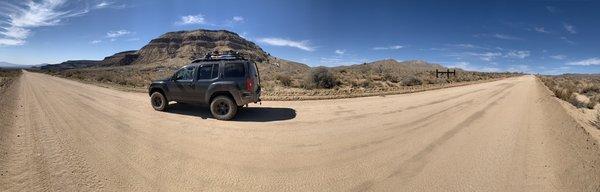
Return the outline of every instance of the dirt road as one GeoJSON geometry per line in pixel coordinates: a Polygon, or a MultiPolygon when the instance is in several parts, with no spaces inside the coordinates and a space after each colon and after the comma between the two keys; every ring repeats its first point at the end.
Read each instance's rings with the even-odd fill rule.
{"type": "Polygon", "coordinates": [[[600,191],[600,154],[598,145],[563,109],[533,75],[480,84],[402,95],[333,100],[286,102],[267,102],[242,111],[236,121],[220,121],[210,118],[207,109],[181,105],[176,106],[169,112],[152,111],[146,94],[121,92],[36,73],[25,72],[18,83],[14,126],[1,128],[0,191],[156,191],[408,191],[600,191]]]}

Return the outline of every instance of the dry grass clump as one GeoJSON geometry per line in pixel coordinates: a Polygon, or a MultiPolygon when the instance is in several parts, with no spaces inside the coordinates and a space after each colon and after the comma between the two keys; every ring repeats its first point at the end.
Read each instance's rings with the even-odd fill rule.
{"type": "Polygon", "coordinates": [[[21,74],[21,70],[19,69],[0,69],[0,88],[6,86],[11,81],[16,78],[21,74]]]}
{"type": "Polygon", "coordinates": [[[600,75],[585,75],[565,74],[567,75],[551,76],[540,76],[540,78],[545,85],[553,92],[556,97],[568,102],[579,108],[585,107],[586,108],[593,109],[596,104],[600,102],[600,75]],[[589,100],[589,101],[581,99],[583,96],[589,100]]]}

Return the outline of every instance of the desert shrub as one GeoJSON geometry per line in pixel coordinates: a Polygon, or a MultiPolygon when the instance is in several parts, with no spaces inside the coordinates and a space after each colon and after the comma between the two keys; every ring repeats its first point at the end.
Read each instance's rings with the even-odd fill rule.
{"type": "Polygon", "coordinates": [[[393,83],[399,83],[401,78],[396,74],[389,72],[391,73],[384,73],[383,77],[385,81],[386,80],[389,81],[393,83]]]}
{"type": "Polygon", "coordinates": [[[418,78],[414,76],[409,76],[405,78],[401,81],[401,82],[403,86],[408,86],[421,85],[422,83],[422,81],[418,78]]]}
{"type": "Polygon", "coordinates": [[[600,84],[595,84],[591,83],[589,84],[581,85],[583,86],[580,92],[583,94],[592,93],[600,93],[600,84]]]}
{"type": "Polygon", "coordinates": [[[372,79],[365,79],[361,81],[360,82],[359,87],[367,88],[371,88],[374,87],[374,83],[372,79]]]}
{"type": "Polygon", "coordinates": [[[317,68],[312,70],[310,73],[304,80],[302,87],[309,89],[316,88],[322,88],[329,89],[334,87],[338,85],[338,81],[336,77],[328,68],[323,67],[319,67],[317,68]]]}
{"type": "Polygon", "coordinates": [[[278,74],[276,77],[277,80],[284,86],[288,87],[292,85],[292,78],[288,75],[278,74]]]}

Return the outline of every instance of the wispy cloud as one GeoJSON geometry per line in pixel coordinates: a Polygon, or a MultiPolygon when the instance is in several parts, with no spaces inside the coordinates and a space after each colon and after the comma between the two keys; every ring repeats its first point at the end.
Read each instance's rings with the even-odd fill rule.
{"type": "Polygon", "coordinates": [[[533,73],[532,69],[528,66],[530,65],[511,65],[507,70],[507,71],[512,72],[516,72],[529,73],[529,74],[533,73]]]}
{"type": "Polygon", "coordinates": [[[496,33],[495,35],[494,33],[492,37],[505,40],[517,40],[521,39],[510,35],[496,33]]]}
{"type": "Polygon", "coordinates": [[[241,16],[234,16],[231,21],[233,22],[240,23],[244,22],[245,20],[245,18],[241,16]]]}
{"type": "Polygon", "coordinates": [[[469,62],[461,61],[459,62],[449,62],[451,63],[445,62],[438,62],[436,63],[441,63],[445,65],[449,68],[458,68],[469,71],[473,71],[490,72],[497,72],[501,70],[499,68],[491,67],[479,67],[471,65],[469,62]]]}
{"type": "Polygon", "coordinates": [[[379,47],[374,47],[373,50],[397,50],[402,48],[405,46],[397,45],[391,45],[393,46],[379,47]]]}
{"type": "Polygon", "coordinates": [[[503,56],[502,55],[502,53],[498,52],[486,52],[482,53],[467,53],[470,55],[478,57],[482,60],[486,61],[490,61],[497,57],[503,56]]]}
{"type": "Polygon", "coordinates": [[[596,57],[592,58],[576,61],[570,62],[566,64],[568,65],[574,65],[583,66],[596,65],[600,65],[600,58],[596,57]]]}
{"type": "Polygon", "coordinates": [[[88,12],[88,9],[75,10],[75,9],[68,10],[64,8],[67,2],[64,0],[43,0],[38,2],[28,1],[18,4],[13,4],[5,2],[0,2],[2,6],[2,12],[0,12],[0,45],[23,45],[31,34],[31,29],[46,26],[54,26],[59,24],[68,18],[82,15],[88,12]]]}
{"type": "Polygon", "coordinates": [[[93,44],[97,44],[102,42],[102,40],[94,40],[89,43],[93,44]]]}
{"type": "Polygon", "coordinates": [[[556,13],[560,12],[560,9],[556,8],[558,7],[550,6],[546,6],[546,9],[551,13],[556,13]]]}
{"type": "Polygon", "coordinates": [[[461,43],[459,44],[446,44],[446,46],[453,47],[453,48],[468,49],[476,49],[485,50],[489,50],[494,49],[488,47],[477,45],[466,43],[461,43]]]}
{"type": "Polygon", "coordinates": [[[337,49],[339,50],[335,50],[335,54],[342,55],[344,55],[346,51],[345,50],[341,50],[337,49]]]}
{"type": "Polygon", "coordinates": [[[564,29],[568,32],[572,34],[576,34],[577,32],[576,28],[572,25],[568,23],[564,22],[563,25],[564,29]]]}
{"type": "Polygon", "coordinates": [[[506,57],[510,58],[514,58],[523,59],[530,56],[530,51],[518,51],[512,50],[514,51],[509,51],[506,55],[506,57]]]}
{"type": "Polygon", "coordinates": [[[114,2],[108,1],[102,1],[98,3],[92,8],[97,9],[103,9],[108,8],[121,9],[126,7],[126,5],[124,4],[115,4],[114,2]]]}
{"type": "Polygon", "coordinates": [[[131,34],[131,32],[127,30],[118,30],[116,31],[111,31],[107,32],[106,37],[109,38],[115,38],[131,34]]]}
{"type": "Polygon", "coordinates": [[[566,37],[562,36],[564,37],[561,37],[559,38],[569,44],[576,44],[574,43],[576,42],[572,41],[566,37]]]}
{"type": "Polygon", "coordinates": [[[0,46],[4,46],[2,45],[9,46],[21,45],[25,44],[25,40],[19,39],[0,38],[0,46]]]}
{"type": "Polygon", "coordinates": [[[545,33],[547,34],[551,32],[547,31],[544,27],[534,27],[533,30],[540,33],[545,33]]]}
{"type": "Polygon", "coordinates": [[[505,40],[521,40],[521,38],[506,34],[499,33],[495,33],[493,34],[476,34],[473,36],[480,38],[480,37],[493,38],[505,40]]]}
{"type": "Polygon", "coordinates": [[[276,46],[281,46],[297,48],[302,50],[309,51],[314,51],[315,49],[314,47],[310,46],[309,41],[306,40],[302,41],[297,41],[288,39],[280,38],[270,37],[268,38],[259,38],[258,41],[269,45],[276,46]]]}
{"type": "Polygon", "coordinates": [[[180,17],[180,19],[174,23],[177,25],[187,25],[202,24],[206,24],[206,21],[204,15],[200,14],[196,14],[198,15],[188,15],[180,17]]]}
{"type": "Polygon", "coordinates": [[[570,68],[569,66],[560,66],[562,67],[558,67],[552,68],[548,70],[542,71],[542,74],[555,75],[567,73],[570,68]]]}
{"type": "Polygon", "coordinates": [[[558,60],[563,60],[567,58],[567,56],[565,55],[558,54],[560,55],[551,55],[550,58],[558,60]]]}

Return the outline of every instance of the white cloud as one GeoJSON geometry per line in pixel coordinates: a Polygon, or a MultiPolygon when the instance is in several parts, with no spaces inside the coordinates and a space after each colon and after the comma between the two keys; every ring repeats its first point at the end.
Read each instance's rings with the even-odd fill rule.
{"type": "Polygon", "coordinates": [[[492,37],[505,40],[518,40],[521,39],[513,36],[511,36],[509,35],[496,33],[497,34],[493,34],[492,37]]]}
{"type": "Polygon", "coordinates": [[[113,2],[107,1],[101,1],[92,8],[97,9],[103,9],[107,8],[120,9],[124,8],[127,6],[124,4],[117,5],[113,2]]]}
{"type": "Polygon", "coordinates": [[[381,47],[374,47],[373,50],[397,50],[402,48],[405,46],[397,45],[391,45],[393,46],[381,47]]]}
{"type": "Polygon", "coordinates": [[[530,56],[530,51],[516,51],[512,50],[514,51],[509,51],[506,55],[506,57],[512,58],[516,58],[523,59],[529,56],[530,56]]]}
{"type": "Polygon", "coordinates": [[[335,50],[335,53],[339,55],[341,55],[345,54],[346,51],[344,50],[335,50]]]}
{"type": "Polygon", "coordinates": [[[93,44],[97,44],[103,42],[100,40],[94,40],[89,43],[93,44]]]}
{"type": "Polygon", "coordinates": [[[472,44],[457,44],[454,46],[458,47],[467,48],[476,48],[479,47],[472,44]]]}
{"type": "Polygon", "coordinates": [[[131,32],[126,30],[119,30],[115,31],[111,31],[107,32],[106,37],[109,38],[115,38],[130,34],[131,34],[131,32]]]}
{"type": "Polygon", "coordinates": [[[499,68],[489,67],[478,67],[470,65],[470,63],[469,62],[461,61],[460,62],[450,63],[446,66],[449,68],[459,68],[467,71],[471,71],[490,72],[496,72],[501,70],[499,68]]]}
{"type": "Polygon", "coordinates": [[[482,60],[486,61],[490,61],[497,57],[503,56],[502,55],[502,53],[496,52],[486,52],[482,53],[468,53],[468,54],[479,57],[482,60]]]}
{"type": "Polygon", "coordinates": [[[0,46],[10,46],[21,45],[25,44],[25,41],[20,39],[14,39],[0,38],[0,46]]]}
{"type": "Polygon", "coordinates": [[[550,58],[558,60],[561,60],[566,59],[566,55],[562,55],[560,54],[558,55],[554,55],[550,56],[550,58]]]}
{"type": "Polygon", "coordinates": [[[565,30],[572,34],[576,34],[577,32],[574,26],[572,25],[567,23],[563,23],[563,28],[564,26],[565,30]]]}
{"type": "Polygon", "coordinates": [[[559,12],[559,9],[553,6],[546,6],[546,9],[551,13],[555,13],[559,12]]]}
{"type": "Polygon", "coordinates": [[[204,15],[200,14],[196,14],[198,15],[190,15],[182,16],[175,24],[180,25],[184,25],[201,24],[206,24],[206,19],[205,21],[204,15]]]}
{"type": "Polygon", "coordinates": [[[563,74],[567,72],[571,68],[567,66],[563,66],[561,67],[551,68],[551,69],[544,71],[541,72],[542,74],[553,75],[563,74]]]}
{"type": "Polygon", "coordinates": [[[97,4],[96,5],[95,7],[101,9],[101,8],[105,8],[113,4],[112,2],[103,1],[97,4]]]}
{"type": "Polygon", "coordinates": [[[510,65],[512,66],[508,68],[507,71],[512,72],[516,72],[529,73],[529,74],[533,73],[533,72],[529,66],[527,65],[510,65]]]}
{"type": "Polygon", "coordinates": [[[0,31],[0,34],[4,35],[6,37],[16,39],[26,39],[30,34],[30,30],[28,29],[12,26],[8,27],[0,27],[5,31],[0,31]]]}
{"type": "Polygon", "coordinates": [[[574,43],[576,42],[572,41],[566,37],[561,37],[559,38],[569,44],[576,44],[574,43]]]}
{"type": "Polygon", "coordinates": [[[280,38],[276,38],[270,37],[272,38],[262,38],[258,39],[258,41],[269,45],[276,46],[281,46],[292,47],[307,51],[314,51],[314,48],[310,46],[308,41],[307,40],[301,41],[297,41],[286,39],[280,38]]]}
{"type": "Polygon", "coordinates": [[[234,16],[231,21],[234,22],[240,23],[245,21],[245,18],[240,16],[234,16]]]}
{"type": "Polygon", "coordinates": [[[31,34],[31,29],[44,26],[52,26],[57,25],[64,21],[67,18],[83,15],[89,11],[87,9],[77,10],[64,10],[66,0],[43,0],[41,1],[27,1],[17,5],[4,2],[2,5],[2,12],[0,12],[0,38],[1,39],[0,45],[23,45],[31,34]]]}
{"type": "Polygon", "coordinates": [[[541,33],[551,33],[544,28],[544,27],[534,27],[534,31],[541,33]]]}
{"type": "Polygon", "coordinates": [[[591,58],[578,61],[570,62],[566,64],[568,65],[574,65],[583,66],[596,65],[600,65],[600,58],[594,57],[595,58],[591,58]]]}

